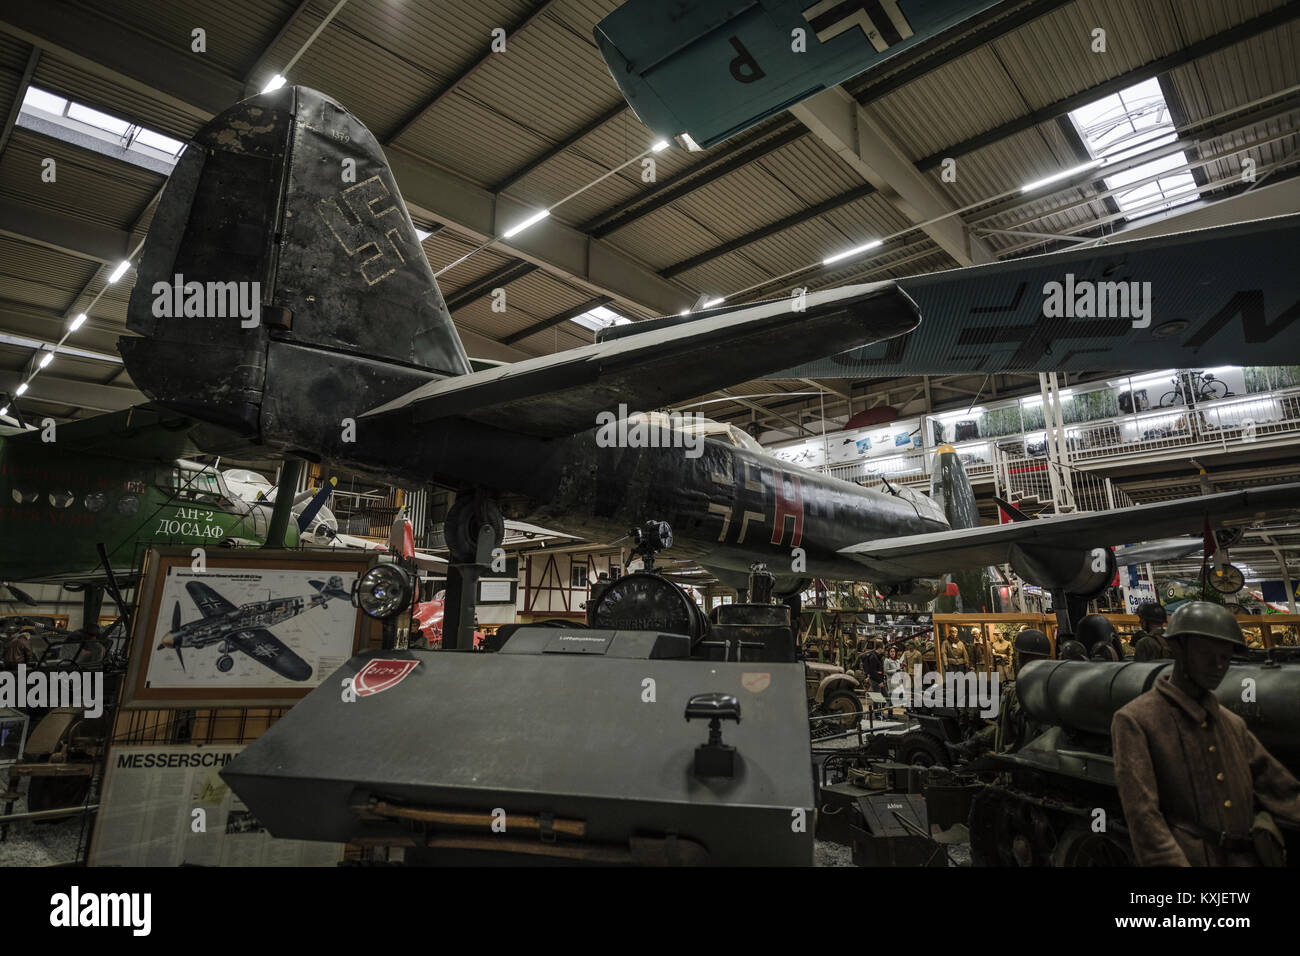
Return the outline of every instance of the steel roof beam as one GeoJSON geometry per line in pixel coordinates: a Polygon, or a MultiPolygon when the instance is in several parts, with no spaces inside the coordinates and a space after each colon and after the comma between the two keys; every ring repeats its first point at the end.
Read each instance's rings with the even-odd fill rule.
{"type": "MultiPolygon", "coordinates": [[[[398,123],[396,129],[384,138],[385,143],[391,143],[400,137],[480,70],[496,54],[490,50],[464,70],[398,123]]],[[[507,32],[506,41],[513,39],[547,11],[554,4],[555,0],[545,0],[539,3],[514,27],[507,32]]]]}
{"type": "Polygon", "coordinates": [[[549,318],[543,319],[530,326],[508,335],[501,339],[502,345],[512,345],[536,333],[555,326],[584,314],[597,307],[606,305],[613,300],[608,296],[598,296],[549,318]]]}
{"type": "MultiPolygon", "coordinates": [[[[135,388],[100,384],[57,377],[45,371],[31,379],[28,391],[16,401],[20,403],[31,400],[47,402],[53,404],[95,409],[99,411],[114,411],[145,403],[149,400],[135,388]]],[[[21,372],[0,371],[0,390],[11,395],[25,378],[21,372]]]]}
{"type": "MultiPolygon", "coordinates": [[[[49,0],[39,5],[8,4],[0,15],[0,29],[57,55],[98,76],[108,78],[210,117],[242,98],[244,81],[224,74],[183,50],[155,41],[108,18],[62,0],[49,0]]],[[[670,314],[690,306],[696,297],[692,291],[667,280],[607,244],[551,219],[532,227],[507,244],[494,246],[647,311],[670,314]]],[[[478,187],[469,180],[393,147],[388,154],[398,184],[407,201],[438,220],[483,240],[500,233],[533,211],[519,202],[478,187]]]]}
{"type": "Polygon", "coordinates": [[[5,148],[14,128],[33,75],[40,58],[41,52],[40,47],[33,47],[30,53],[3,127],[0,131],[0,153],[5,148]]]}

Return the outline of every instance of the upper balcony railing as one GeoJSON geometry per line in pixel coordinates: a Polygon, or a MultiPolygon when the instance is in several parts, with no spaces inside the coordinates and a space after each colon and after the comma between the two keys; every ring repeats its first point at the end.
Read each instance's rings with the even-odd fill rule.
{"type": "MultiPolygon", "coordinates": [[[[1193,454],[1300,442],[1300,367],[1215,369],[1218,375],[1199,370],[1127,378],[1064,390],[1062,407],[1068,463],[1076,469],[1176,451],[1193,454]]],[[[1038,395],[966,411],[925,416],[920,423],[928,447],[823,465],[819,470],[842,479],[868,485],[878,483],[882,476],[894,483],[928,488],[935,446],[941,443],[953,444],[973,482],[993,480],[1001,488],[1005,483],[1000,463],[1008,459],[1046,460],[1045,415],[1038,395]]]]}

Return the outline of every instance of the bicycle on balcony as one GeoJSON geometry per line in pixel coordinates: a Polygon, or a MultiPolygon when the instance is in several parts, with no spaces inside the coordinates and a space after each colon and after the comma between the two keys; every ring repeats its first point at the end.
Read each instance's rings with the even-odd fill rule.
{"type": "Polygon", "coordinates": [[[1176,405],[1189,405],[1229,397],[1234,394],[1223,380],[1217,379],[1212,372],[1194,371],[1183,373],[1171,380],[1175,387],[1162,395],[1159,401],[1159,407],[1170,407],[1176,405]],[[1195,402],[1189,401],[1187,395],[1195,391],[1195,402]]]}

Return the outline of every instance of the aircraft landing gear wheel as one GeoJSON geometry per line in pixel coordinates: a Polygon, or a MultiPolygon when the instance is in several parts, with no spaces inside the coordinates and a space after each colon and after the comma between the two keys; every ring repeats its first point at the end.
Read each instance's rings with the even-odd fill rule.
{"type": "Polygon", "coordinates": [[[234,665],[234,660],[232,656],[228,655],[224,655],[218,659],[217,664],[218,670],[224,673],[230,671],[234,665]]]}
{"type": "Polygon", "coordinates": [[[823,702],[823,709],[826,714],[840,714],[844,715],[842,720],[826,720],[821,723],[834,725],[845,731],[854,729],[859,725],[863,712],[862,704],[855,693],[850,690],[836,690],[827,695],[823,702]]]}
{"type": "Polygon", "coordinates": [[[504,523],[500,508],[496,501],[481,491],[466,491],[458,494],[447,514],[444,526],[445,539],[453,561],[459,563],[471,563],[476,559],[479,529],[486,524],[493,529],[494,547],[499,546],[504,538],[504,523]]]}
{"type": "Polygon", "coordinates": [[[936,766],[950,766],[951,760],[942,742],[927,732],[919,730],[914,730],[904,735],[898,745],[896,755],[898,762],[915,766],[929,767],[936,766]]]}

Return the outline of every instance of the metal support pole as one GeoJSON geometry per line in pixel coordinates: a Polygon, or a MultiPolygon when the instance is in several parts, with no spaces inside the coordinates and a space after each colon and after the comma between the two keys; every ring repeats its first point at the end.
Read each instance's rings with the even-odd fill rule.
{"type": "Polygon", "coordinates": [[[486,523],[478,531],[475,561],[471,563],[452,563],[448,564],[444,613],[442,648],[448,650],[473,650],[478,580],[490,569],[493,548],[497,545],[494,528],[486,523]]]}
{"type": "Polygon", "coordinates": [[[286,548],[285,539],[294,499],[297,492],[297,485],[302,469],[302,460],[295,458],[286,458],[282,466],[275,503],[264,547],[269,548],[286,548]]]}

